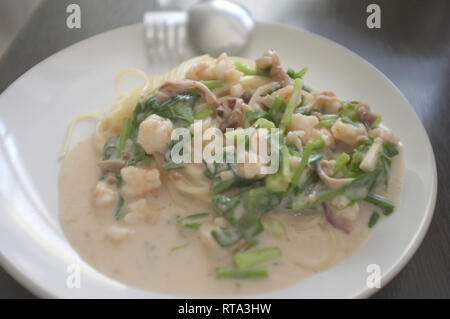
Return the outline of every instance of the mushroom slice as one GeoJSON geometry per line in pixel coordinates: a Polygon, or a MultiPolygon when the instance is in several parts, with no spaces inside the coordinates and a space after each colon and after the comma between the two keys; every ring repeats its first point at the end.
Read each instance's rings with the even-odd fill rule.
{"type": "Polygon", "coordinates": [[[120,172],[120,169],[124,167],[126,164],[123,160],[117,159],[108,159],[110,160],[105,160],[99,161],[97,165],[104,174],[111,173],[115,173],[120,172]]]}
{"type": "Polygon", "coordinates": [[[262,111],[262,108],[260,104],[262,98],[268,94],[269,94],[276,90],[280,87],[280,84],[276,82],[272,82],[265,85],[261,86],[255,91],[250,100],[248,104],[249,108],[256,111],[262,111]]]}
{"type": "Polygon", "coordinates": [[[323,203],[322,206],[323,207],[325,216],[328,222],[334,227],[346,233],[347,234],[351,233],[352,229],[352,225],[342,218],[336,215],[332,208],[327,203],[323,203]]]}
{"type": "Polygon", "coordinates": [[[317,170],[318,174],[321,179],[329,188],[333,189],[337,189],[342,187],[350,183],[355,179],[353,178],[335,178],[330,176],[333,169],[334,164],[334,160],[322,160],[317,163],[317,170]]]}

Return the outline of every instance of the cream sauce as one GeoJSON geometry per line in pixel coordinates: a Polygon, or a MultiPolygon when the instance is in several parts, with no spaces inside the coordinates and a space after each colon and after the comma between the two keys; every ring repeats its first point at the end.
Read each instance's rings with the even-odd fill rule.
{"type": "MultiPolygon", "coordinates": [[[[282,257],[269,263],[269,275],[268,279],[244,280],[219,280],[215,278],[215,268],[219,266],[231,266],[231,251],[224,250],[225,256],[209,251],[204,247],[198,237],[198,231],[180,228],[176,222],[178,217],[204,212],[205,206],[184,209],[175,205],[163,185],[158,194],[152,195],[151,200],[159,214],[157,221],[152,224],[144,223],[130,226],[114,220],[111,208],[98,210],[92,207],[92,191],[100,175],[97,165],[100,155],[95,150],[92,139],[87,139],[72,150],[65,159],[60,174],[59,184],[60,196],[60,221],[66,235],[73,247],[85,261],[103,273],[117,280],[130,285],[150,290],[188,296],[213,296],[240,295],[268,291],[287,286],[304,279],[325,268],[335,265],[358,249],[369,237],[370,231],[367,226],[373,207],[367,203],[360,203],[361,211],[353,226],[353,231],[348,235],[328,224],[322,214],[298,216],[293,216],[282,212],[269,214],[283,223],[287,233],[281,237],[274,237],[265,231],[259,237],[261,247],[278,246],[282,251],[282,257]],[[111,225],[122,225],[134,232],[123,242],[114,244],[106,238],[105,233],[111,225]]],[[[396,202],[399,193],[402,170],[402,152],[393,159],[392,172],[388,196],[396,202]]],[[[213,212],[212,206],[207,211],[213,212]]]]}

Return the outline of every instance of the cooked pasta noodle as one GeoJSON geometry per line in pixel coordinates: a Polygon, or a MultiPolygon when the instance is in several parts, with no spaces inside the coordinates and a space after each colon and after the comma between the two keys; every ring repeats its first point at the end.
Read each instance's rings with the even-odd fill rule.
{"type": "Polygon", "coordinates": [[[69,150],[74,129],[79,122],[84,121],[87,119],[98,119],[104,116],[104,113],[101,112],[92,111],[81,114],[74,119],[72,121],[69,126],[67,130],[62,149],[59,156],[60,158],[64,158],[69,150]]]}

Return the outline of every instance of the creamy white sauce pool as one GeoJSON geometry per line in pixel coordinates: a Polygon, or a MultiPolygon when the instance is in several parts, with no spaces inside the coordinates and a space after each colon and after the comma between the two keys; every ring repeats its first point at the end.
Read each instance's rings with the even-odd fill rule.
{"type": "MultiPolygon", "coordinates": [[[[269,291],[295,284],[318,271],[336,264],[350,255],[368,239],[371,230],[367,227],[369,218],[375,208],[369,204],[360,202],[361,212],[353,227],[353,231],[348,235],[330,225],[321,214],[317,216],[291,216],[285,213],[268,214],[280,220],[286,228],[286,234],[281,237],[275,237],[265,232],[259,235],[260,247],[276,246],[281,248],[282,256],[268,264],[269,277],[265,279],[220,280],[215,278],[215,268],[219,266],[230,266],[231,254],[228,250],[217,252],[211,252],[202,245],[195,230],[181,229],[176,221],[179,216],[186,216],[205,211],[205,206],[193,207],[187,210],[180,208],[171,201],[163,185],[158,195],[153,197],[154,209],[159,211],[158,220],[153,224],[144,223],[125,227],[132,229],[133,233],[124,242],[114,243],[106,238],[105,233],[110,226],[125,224],[115,221],[111,208],[100,210],[92,208],[92,191],[100,175],[97,163],[101,157],[95,150],[91,139],[89,138],[74,148],[65,159],[60,174],[59,182],[60,200],[60,221],[67,238],[75,249],[85,261],[101,272],[119,281],[137,287],[160,292],[191,296],[216,296],[239,295],[269,291]]],[[[402,170],[402,153],[400,148],[400,154],[393,159],[391,177],[388,196],[396,202],[399,193],[402,170]]],[[[206,211],[213,212],[212,205],[206,211]]]]}

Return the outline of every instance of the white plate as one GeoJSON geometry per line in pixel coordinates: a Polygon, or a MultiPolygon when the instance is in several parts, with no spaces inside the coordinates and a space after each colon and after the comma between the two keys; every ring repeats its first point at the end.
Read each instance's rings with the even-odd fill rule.
{"type": "MultiPolygon", "coordinates": [[[[58,217],[57,177],[60,166],[57,159],[68,123],[79,113],[90,110],[108,110],[114,98],[113,79],[118,72],[127,67],[139,67],[151,75],[165,71],[147,63],[142,25],[133,25],[101,34],[76,44],[52,56],[34,67],[11,85],[0,97],[0,248],[2,265],[19,281],[37,295],[45,297],[143,297],[154,298],[171,296],[133,288],[108,278],[83,262],[67,241],[60,227],[58,217]],[[69,264],[79,264],[81,268],[81,288],[69,289],[66,284],[69,264]]],[[[249,297],[264,298],[299,298],[366,297],[377,291],[366,286],[368,264],[378,264],[381,268],[383,286],[409,261],[421,242],[432,218],[436,196],[436,167],[432,149],[425,130],[408,102],[394,85],[374,67],[350,51],[326,39],[304,31],[276,25],[257,23],[255,36],[245,55],[254,59],[269,47],[278,50],[284,65],[298,69],[306,65],[309,70],[305,80],[321,88],[332,90],[342,99],[366,101],[400,137],[405,148],[405,171],[400,203],[395,213],[377,224],[370,240],[350,258],[337,266],[283,289],[249,297]]],[[[94,127],[92,123],[81,125],[76,138],[86,137],[94,127]]]]}

